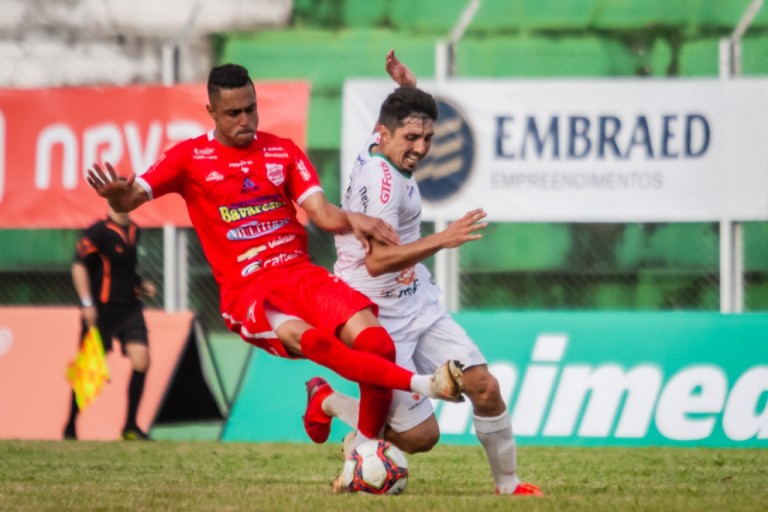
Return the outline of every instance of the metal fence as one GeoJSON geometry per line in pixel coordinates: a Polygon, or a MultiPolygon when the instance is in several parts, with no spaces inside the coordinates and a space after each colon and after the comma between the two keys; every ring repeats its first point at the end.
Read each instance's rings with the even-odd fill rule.
{"type": "MultiPolygon", "coordinates": [[[[717,224],[493,224],[487,228],[483,240],[458,248],[460,309],[570,310],[654,310],[719,311],[719,240],[717,224]]],[[[70,261],[59,258],[58,262],[33,263],[7,262],[0,265],[0,305],[77,305],[70,274],[70,261]]],[[[182,302],[199,316],[209,330],[218,331],[224,328],[219,315],[218,291],[196,235],[189,229],[186,256],[186,297],[182,302]]],[[[745,225],[745,245],[744,304],[746,311],[768,311],[768,222],[745,225]]],[[[158,285],[158,296],[145,302],[150,307],[165,307],[165,281],[163,229],[143,229],[139,251],[140,274],[158,285]]],[[[316,263],[331,269],[335,256],[332,236],[309,226],[310,250],[316,263]]],[[[73,230],[56,236],[58,242],[70,245],[72,255],[78,232],[73,230]]],[[[51,239],[51,231],[41,230],[26,235],[51,239]]],[[[424,235],[430,234],[434,226],[424,223],[424,235]]],[[[0,241],[7,240],[7,232],[0,231],[0,241]]],[[[65,255],[69,249],[58,248],[65,255]]]]}

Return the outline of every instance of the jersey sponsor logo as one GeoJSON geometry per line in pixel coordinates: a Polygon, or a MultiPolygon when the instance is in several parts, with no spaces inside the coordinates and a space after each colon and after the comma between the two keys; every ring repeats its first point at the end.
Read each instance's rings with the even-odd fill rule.
{"type": "Polygon", "coordinates": [[[259,186],[253,182],[250,178],[246,176],[245,180],[244,178],[243,184],[241,188],[241,193],[246,193],[255,191],[259,189],[259,186]]]}
{"type": "Polygon", "coordinates": [[[411,296],[415,294],[420,286],[419,280],[416,277],[415,267],[410,267],[412,268],[402,270],[395,279],[399,286],[388,290],[384,290],[380,292],[380,296],[384,298],[400,298],[406,296],[411,296]]]}
{"type": "Polygon", "coordinates": [[[242,226],[232,229],[227,234],[227,239],[235,241],[255,239],[279,229],[289,223],[289,219],[280,219],[264,222],[254,221],[242,226]]]}
{"type": "Polygon", "coordinates": [[[280,265],[305,255],[304,251],[296,250],[290,253],[280,253],[274,256],[263,261],[263,268],[271,267],[280,265]]]}
{"type": "Polygon", "coordinates": [[[268,247],[267,245],[263,244],[256,247],[250,248],[245,252],[238,255],[237,260],[239,262],[245,261],[253,258],[259,254],[268,247]]]}
{"type": "Polygon", "coordinates": [[[237,257],[238,262],[246,261],[255,257],[268,247],[271,249],[285,244],[296,239],[296,234],[287,234],[279,237],[264,244],[249,249],[237,257]]]}
{"type": "Polygon", "coordinates": [[[290,253],[280,253],[269,258],[268,259],[256,261],[245,266],[241,271],[241,275],[244,277],[253,273],[263,268],[278,266],[298,258],[304,256],[304,252],[300,250],[297,250],[290,253]]]}
{"type": "Polygon", "coordinates": [[[245,276],[249,275],[262,268],[262,262],[260,261],[256,261],[245,266],[241,271],[241,276],[245,277],[245,276]]]}
{"type": "Polygon", "coordinates": [[[296,234],[287,234],[289,235],[284,235],[268,242],[267,244],[270,249],[280,246],[292,241],[296,238],[296,234]]]}
{"type": "Polygon", "coordinates": [[[311,175],[305,164],[303,160],[299,160],[297,165],[301,178],[306,182],[310,181],[311,177],[311,175]]]}
{"type": "Polygon", "coordinates": [[[244,173],[248,173],[250,169],[250,166],[254,165],[252,160],[243,160],[236,162],[231,162],[227,165],[232,168],[238,168],[244,173]]]}
{"type": "Polygon", "coordinates": [[[284,207],[286,203],[280,200],[273,200],[258,204],[246,205],[236,205],[232,207],[226,206],[219,207],[220,218],[226,222],[235,222],[255,216],[265,212],[273,211],[280,208],[284,207]]]}
{"type": "Polygon", "coordinates": [[[383,160],[380,164],[383,174],[381,181],[380,199],[385,205],[391,197],[392,177],[389,167],[383,160]]]}
{"type": "Polygon", "coordinates": [[[216,154],[214,154],[214,148],[194,148],[193,151],[193,157],[192,155],[193,160],[215,160],[218,158],[216,154]]]}
{"type": "Polygon", "coordinates": [[[275,147],[267,147],[263,150],[268,151],[285,151],[285,148],[281,146],[277,146],[275,147]]]}
{"type": "Polygon", "coordinates": [[[276,153],[270,152],[265,152],[264,156],[266,157],[275,158],[288,158],[289,154],[286,152],[280,152],[276,153]]]}
{"type": "Polygon", "coordinates": [[[367,187],[363,186],[364,187],[361,187],[359,191],[361,202],[363,209],[363,213],[367,213],[369,202],[367,187]]]}
{"type": "Polygon", "coordinates": [[[224,179],[224,176],[220,173],[216,171],[211,171],[205,179],[206,182],[221,181],[224,179]]]}
{"type": "Polygon", "coordinates": [[[408,197],[412,199],[415,191],[415,187],[413,185],[407,184],[406,183],[405,187],[408,197]]]}
{"type": "Polygon", "coordinates": [[[431,151],[419,165],[418,169],[414,176],[418,182],[421,196],[427,201],[441,201],[457,194],[464,184],[468,182],[473,168],[475,150],[474,135],[465,115],[454,105],[441,98],[436,98],[441,118],[435,123],[435,134],[431,151]]]}
{"type": "Polygon", "coordinates": [[[281,164],[266,163],[267,173],[267,177],[275,186],[279,186],[283,183],[285,179],[283,171],[284,166],[281,164]]]}
{"type": "Polygon", "coordinates": [[[404,285],[410,285],[415,281],[416,277],[415,267],[411,267],[401,271],[395,279],[399,284],[404,285]]]}

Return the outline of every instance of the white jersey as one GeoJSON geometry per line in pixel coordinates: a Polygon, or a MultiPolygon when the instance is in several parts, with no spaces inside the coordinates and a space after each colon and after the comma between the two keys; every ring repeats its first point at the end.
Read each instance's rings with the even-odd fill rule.
{"type": "MultiPolygon", "coordinates": [[[[370,148],[378,142],[378,134],[374,134],[356,160],[342,204],[343,210],[364,213],[384,220],[395,228],[402,244],[413,243],[421,238],[421,200],[418,186],[412,174],[403,172],[382,155],[370,153],[370,148]]],[[[378,305],[380,317],[404,318],[415,314],[424,306],[437,300],[441,294],[427,268],[421,263],[399,272],[388,273],[377,277],[370,276],[365,265],[365,253],[361,244],[352,233],[334,236],[338,256],[333,271],[355,289],[363,293],[378,305]]]]}

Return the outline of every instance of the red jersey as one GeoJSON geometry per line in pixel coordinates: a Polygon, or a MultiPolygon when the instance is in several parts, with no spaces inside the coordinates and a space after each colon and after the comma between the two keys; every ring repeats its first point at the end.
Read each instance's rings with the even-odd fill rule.
{"type": "Polygon", "coordinates": [[[252,144],[245,148],[225,146],[217,141],[212,132],[180,143],[170,149],[136,181],[148,192],[150,199],[174,192],[180,194],[185,200],[190,217],[220,290],[221,309],[223,313],[231,312],[237,299],[248,287],[252,279],[267,268],[309,259],[306,231],[297,219],[293,201],[299,204],[310,195],[322,190],[315,170],[305,155],[292,141],[264,132],[257,132],[252,144]]]}

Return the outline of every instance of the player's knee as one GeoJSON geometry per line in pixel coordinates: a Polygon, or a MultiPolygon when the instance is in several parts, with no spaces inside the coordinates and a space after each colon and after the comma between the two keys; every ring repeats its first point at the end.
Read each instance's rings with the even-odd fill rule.
{"type": "Polygon", "coordinates": [[[489,372],[485,366],[471,368],[464,373],[464,382],[465,392],[472,402],[476,410],[479,409],[487,411],[505,407],[501,397],[499,385],[497,379],[489,372]]]}
{"type": "MultiPolygon", "coordinates": [[[[309,329],[302,333],[299,343],[301,351],[305,356],[312,360],[317,361],[329,353],[330,349],[331,340],[317,329],[309,329]]],[[[277,332],[282,342],[286,343],[287,340],[283,338],[283,333],[277,332]]],[[[286,333],[287,336],[292,333],[286,333]]]]}
{"type": "Polygon", "coordinates": [[[138,372],[146,373],[150,365],[150,360],[149,351],[147,345],[139,342],[128,342],[126,346],[126,354],[131,364],[132,369],[138,372]]]}
{"type": "Polygon", "coordinates": [[[148,356],[147,358],[134,361],[132,366],[135,371],[142,373],[146,373],[148,370],[150,365],[148,356]]]}
{"type": "Polygon", "coordinates": [[[376,354],[390,361],[395,361],[396,357],[396,351],[394,342],[391,337],[383,327],[379,326],[369,327],[362,331],[357,337],[354,342],[353,347],[358,350],[376,354]]]}
{"type": "Polygon", "coordinates": [[[398,441],[397,446],[403,451],[409,454],[421,453],[430,451],[439,442],[439,431],[421,432],[417,435],[409,436],[405,436],[398,441]]]}
{"type": "Polygon", "coordinates": [[[439,427],[433,415],[432,417],[412,428],[403,432],[397,432],[391,429],[389,426],[385,427],[385,438],[397,446],[403,451],[410,454],[429,451],[438,443],[440,436],[439,427]]]}

